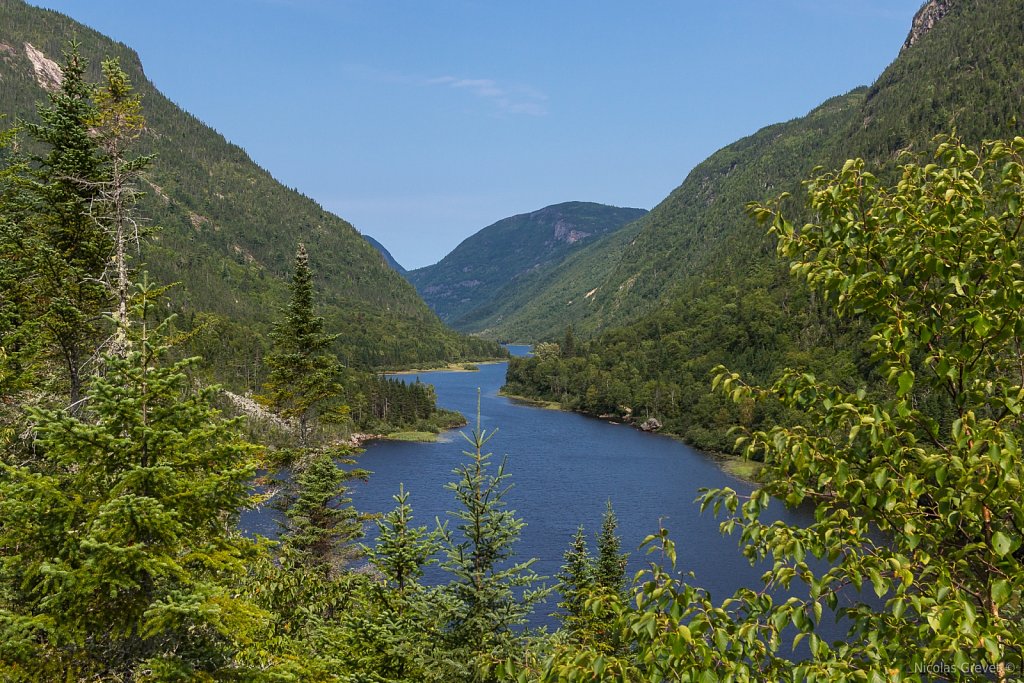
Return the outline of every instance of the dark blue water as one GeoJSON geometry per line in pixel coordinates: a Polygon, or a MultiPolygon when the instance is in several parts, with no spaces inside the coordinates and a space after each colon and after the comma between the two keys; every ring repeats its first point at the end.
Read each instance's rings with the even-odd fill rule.
{"type": "MultiPolygon", "coordinates": [[[[536,558],[535,571],[552,578],[563,562],[562,556],[578,526],[584,525],[592,542],[599,529],[606,502],[610,500],[618,518],[623,550],[630,552],[629,575],[648,565],[650,558],[637,550],[644,537],[664,525],[677,545],[682,570],[695,572],[697,584],[709,590],[717,602],[742,586],[759,587],[764,568],[752,568],[739,551],[736,537],[723,537],[711,512],[701,514],[695,501],[701,488],[731,487],[743,493],[751,491],[750,485],[723,472],[709,457],[676,440],[568,412],[548,410],[521,404],[497,394],[504,381],[506,364],[480,365],[480,372],[432,372],[419,375],[420,380],[435,385],[439,406],[460,411],[473,420],[479,387],[482,425],[487,430],[498,429],[488,445],[495,464],[507,455],[507,470],[514,485],[506,500],[527,524],[517,549],[520,558],[536,558]]],[[[453,494],[443,486],[456,478],[451,471],[466,461],[469,445],[457,430],[443,434],[439,443],[372,442],[359,458],[358,465],[373,472],[368,483],[355,485],[353,497],[356,508],[364,512],[386,512],[394,507],[393,497],[402,482],[409,493],[417,523],[433,527],[435,518],[443,520],[454,505],[453,494]]],[[[774,515],[796,524],[811,522],[809,511],[787,511],[780,505],[774,515]]],[[[425,577],[441,579],[436,570],[425,577]]],[[[403,375],[407,381],[415,381],[415,376],[403,375]]]]}
{"type": "MultiPolygon", "coordinates": [[[[722,536],[718,520],[709,511],[702,514],[696,501],[702,488],[730,487],[745,495],[752,486],[723,472],[711,458],[671,438],[572,413],[531,407],[497,395],[505,377],[506,363],[479,366],[480,372],[431,372],[418,375],[420,381],[434,384],[439,404],[474,419],[479,388],[483,429],[497,431],[487,446],[495,466],[505,456],[513,485],[505,500],[527,524],[516,549],[519,560],[537,558],[533,568],[553,586],[566,549],[579,524],[585,525],[593,554],[607,500],[611,502],[618,518],[623,550],[630,552],[628,576],[648,566],[654,557],[637,550],[644,537],[665,526],[676,543],[680,570],[696,574],[691,582],[709,591],[717,603],[741,587],[760,588],[765,566],[751,567],[741,553],[735,536],[722,536]]],[[[434,528],[437,520],[444,521],[456,502],[444,485],[457,478],[452,471],[470,458],[462,452],[471,448],[459,431],[468,433],[470,427],[442,434],[438,443],[370,442],[357,465],[372,472],[368,482],[353,484],[352,498],[357,509],[370,514],[390,511],[401,483],[409,493],[416,524],[434,528]]],[[[240,525],[248,532],[276,536],[272,511],[266,508],[244,514],[240,525]]],[[[782,519],[793,525],[807,525],[814,519],[810,508],[791,510],[775,502],[763,519],[782,519]]],[[[842,639],[846,629],[826,615],[819,632],[829,640],[842,639]]],[[[558,626],[550,616],[557,598],[538,608],[531,624],[558,626]]],[[[450,579],[435,565],[423,577],[427,583],[436,584],[450,579]]],[[[368,522],[366,543],[374,543],[376,526],[368,522]]],[[[515,355],[526,353],[526,347],[510,347],[515,355]]],[[[408,382],[416,381],[416,375],[399,375],[408,382]]]]}

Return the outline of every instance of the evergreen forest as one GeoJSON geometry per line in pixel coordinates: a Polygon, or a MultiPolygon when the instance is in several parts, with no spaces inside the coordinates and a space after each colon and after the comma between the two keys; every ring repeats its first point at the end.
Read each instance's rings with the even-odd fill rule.
{"type": "MultiPolygon", "coordinates": [[[[141,258],[155,282],[182,284],[167,293],[167,302],[178,315],[177,326],[195,333],[188,342],[191,352],[202,357],[201,367],[214,379],[239,392],[254,391],[263,379],[274,312],[286,303],[294,253],[300,241],[316,254],[330,256],[315,264],[320,310],[329,328],[339,333],[333,350],[347,367],[365,370],[442,366],[452,362],[504,357],[496,344],[456,334],[444,326],[409,285],[349,223],[330,213],[309,198],[280,184],[238,147],[166,98],[146,77],[136,52],[58,13],[32,7],[19,0],[0,0],[0,115],[5,115],[4,128],[19,122],[38,124],[37,105],[47,94],[36,76],[27,45],[58,65],[72,40],[85,61],[86,79],[99,81],[101,61],[116,56],[145,105],[146,123],[135,143],[140,154],[154,157],[138,188],[143,227],[159,227],[142,245],[141,258]]],[[[25,138],[21,144],[32,145],[34,138],[25,138]]]]}
{"type": "Polygon", "coordinates": [[[904,154],[927,154],[933,136],[954,131],[967,144],[978,145],[985,139],[1010,138],[1021,133],[1021,106],[1024,101],[1024,11],[1018,2],[998,0],[925,2],[920,18],[930,9],[945,14],[901,53],[873,84],[827,100],[803,117],[769,126],[720,150],[693,169],[682,184],[641,220],[570,256],[557,273],[523,295],[523,306],[487,331],[496,339],[563,344],[567,331],[575,338],[571,348],[511,362],[507,393],[562,403],[565,407],[640,423],[653,416],[670,432],[703,449],[736,453],[729,430],[738,423],[755,429],[791,419],[780,409],[732,404],[710,389],[713,368],[722,363],[768,384],[786,368],[798,368],[850,387],[862,384],[884,393],[884,379],[863,340],[868,334],[861,319],[837,319],[830,301],[789,273],[790,263],[776,256],[777,237],[762,230],[746,208],[788,192],[795,223],[810,221],[814,214],[802,203],[804,181],[818,168],[839,168],[851,156],[868,160],[880,176],[895,183],[904,154]]]}
{"type": "Polygon", "coordinates": [[[1024,343],[1024,137],[1017,135],[1024,15],[1007,0],[930,0],[947,12],[871,86],[829,101],[804,118],[768,128],[713,155],[655,210],[566,256],[529,282],[542,284],[500,332],[538,341],[533,358],[510,360],[507,390],[630,422],[656,418],[669,432],[764,463],[755,488],[703,490],[697,502],[764,572],[760,584],[717,596],[697,586],[666,526],[650,530],[640,549],[623,548],[610,502],[597,529],[578,528],[555,576],[541,577],[516,548],[528,521],[508,505],[512,476],[488,446],[496,428],[478,413],[463,432],[464,458],[451,473],[449,514],[431,523],[416,516],[413,489],[397,488],[391,511],[371,517],[352,507],[352,483],[372,474],[359,467],[359,433],[438,432],[467,421],[438,407],[431,387],[383,377],[380,368],[500,357],[496,343],[452,333],[352,227],[285,189],[220,139],[173,108],[143,78],[134,54],[55,14],[0,0],[0,48],[29,43],[60,57],[60,77],[28,104],[32,74],[17,51],[0,49],[0,63],[22,76],[0,78],[0,101],[17,109],[0,141],[0,681],[320,681],[351,683],[898,681],[1017,681],[1024,673],[1024,343]],[[239,515],[262,506],[277,511],[276,539],[241,533],[239,515]],[[813,522],[795,527],[768,515],[778,504],[813,508],[813,522]],[[594,292],[559,318],[544,307],[575,290],[594,292]],[[630,552],[645,554],[644,570],[626,574],[630,552]],[[825,621],[839,621],[844,638],[825,637],[825,621]],[[975,105],[950,122],[954,100],[975,105]],[[187,158],[205,173],[176,173],[187,158]],[[536,627],[536,615],[552,615],[554,627],[536,627]]]}

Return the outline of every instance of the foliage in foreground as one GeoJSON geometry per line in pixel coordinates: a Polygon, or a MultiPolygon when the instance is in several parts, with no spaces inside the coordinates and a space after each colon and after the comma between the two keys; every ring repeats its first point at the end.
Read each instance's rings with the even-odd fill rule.
{"type": "MultiPolygon", "coordinates": [[[[151,681],[200,676],[235,668],[230,655],[264,617],[232,588],[256,549],[235,530],[238,513],[248,498],[248,483],[254,473],[253,448],[210,406],[208,392],[196,392],[186,370],[193,360],[166,363],[161,327],[149,330],[144,322],[127,336],[133,347],[123,356],[106,356],[105,373],[89,383],[87,416],[77,417],[60,410],[33,410],[37,459],[30,467],[0,461],[0,578],[0,631],[0,670],[7,680],[89,679],[94,676],[130,681],[146,670],[151,681]]],[[[142,321],[152,302],[149,290],[139,292],[137,319],[142,321]]]]}
{"type": "MultiPolygon", "coordinates": [[[[1024,392],[1024,278],[1018,246],[1024,221],[1024,138],[969,149],[954,139],[940,140],[933,161],[905,164],[897,183],[886,187],[856,160],[807,184],[815,221],[796,230],[773,203],[752,210],[771,225],[783,257],[841,316],[862,318],[871,329],[872,362],[883,368],[887,389],[878,397],[793,371],[769,387],[752,386],[723,367],[714,384],[722,397],[753,409],[801,415],[800,427],[778,426],[741,437],[748,454],[767,461],[768,483],[745,500],[729,489],[705,493],[703,505],[729,514],[722,531],[737,533],[747,558],[772,562],[760,589],[747,588],[721,602],[678,577],[676,549],[663,531],[647,540],[657,559],[624,591],[613,517],[607,515],[596,563],[577,536],[560,577],[564,628],[550,635],[521,629],[541,596],[529,562],[515,562],[513,548],[524,522],[504,506],[507,476],[483,451],[489,437],[477,423],[466,464],[456,471],[454,529],[414,527],[406,493],[401,490],[363,569],[351,563],[351,543],[360,532],[333,454],[309,446],[285,500],[284,534],[276,548],[239,537],[236,516],[247,504],[255,453],[188,375],[191,362],[168,357],[165,325],[151,320],[156,289],[140,286],[132,313],[104,318],[75,353],[101,361],[79,381],[80,404],[66,363],[56,314],[96,315],[122,298],[124,263],[58,263],[57,276],[95,278],[106,290],[80,300],[82,311],[52,309],[54,285],[32,289],[24,281],[41,250],[62,220],[56,214],[31,212],[39,196],[22,186],[23,160],[0,170],[0,280],[6,296],[0,302],[0,445],[0,676],[7,680],[143,680],[542,681],[1013,680],[1024,668],[1020,415],[1024,392]],[[805,529],[761,520],[772,496],[816,506],[815,522],[805,529]],[[823,639],[819,625],[835,610],[850,630],[841,643],[823,639]],[[451,580],[435,588],[422,585],[423,572],[439,552],[451,580]],[[105,335],[122,341],[99,351],[105,335]]],[[[291,385],[290,406],[306,411],[322,398],[314,386],[291,385]]],[[[570,336],[539,354],[576,353],[570,336]]],[[[98,225],[117,225],[116,210],[98,225]]]]}
{"type": "Polygon", "coordinates": [[[749,433],[739,439],[749,455],[765,458],[768,483],[745,500],[729,489],[706,492],[702,505],[731,513],[721,529],[738,535],[747,558],[772,562],[761,590],[744,589],[719,604],[675,576],[675,549],[665,536],[648,539],[667,557],[667,565],[653,564],[636,589],[634,604],[597,595],[587,605],[626,644],[623,656],[574,642],[560,644],[525,667],[507,667],[520,680],[600,681],[825,680],[834,681],[1017,680],[1024,669],[1021,591],[1024,581],[1024,504],[1021,497],[1021,411],[1024,398],[1024,281],[1018,245],[1024,223],[1024,138],[988,143],[975,152],[954,138],[940,140],[932,162],[906,164],[896,185],[884,187],[858,159],[808,182],[809,202],[818,219],[797,229],[772,205],[751,208],[778,236],[780,254],[791,261],[793,271],[825,294],[843,316],[863,316],[872,323],[871,346],[890,388],[880,401],[821,381],[808,373],[789,372],[771,387],[754,387],[721,367],[714,385],[734,401],[778,402],[804,415],[803,425],[749,433]],[[815,522],[805,529],[761,521],[771,496],[815,506],[815,522]],[[818,629],[833,611],[850,627],[844,641],[828,642],[818,629]],[[777,598],[787,588],[794,597],[777,598]]]}

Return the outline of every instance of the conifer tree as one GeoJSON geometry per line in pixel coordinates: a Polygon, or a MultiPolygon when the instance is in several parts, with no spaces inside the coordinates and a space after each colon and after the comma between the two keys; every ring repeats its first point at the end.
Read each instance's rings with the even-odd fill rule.
{"type": "Polygon", "coordinates": [[[601,531],[598,536],[598,555],[596,559],[594,570],[594,581],[597,588],[606,590],[615,594],[623,594],[626,586],[626,568],[628,560],[628,554],[620,552],[622,542],[616,532],[618,524],[610,499],[606,504],[606,510],[603,516],[601,531]]]}
{"type": "Polygon", "coordinates": [[[569,547],[563,554],[564,563],[556,577],[558,581],[556,589],[561,596],[558,606],[562,611],[558,615],[565,629],[571,637],[584,630],[589,622],[585,606],[586,599],[594,588],[595,563],[588,550],[584,529],[581,525],[573,537],[569,547]]]}
{"type": "Polygon", "coordinates": [[[271,335],[273,347],[265,362],[269,370],[260,399],[269,407],[283,417],[297,421],[300,445],[309,446],[317,418],[342,391],[338,378],[341,367],[337,357],[330,351],[331,345],[338,335],[328,335],[323,332],[323,318],[313,315],[313,285],[308,253],[301,243],[296,251],[290,301],[283,319],[276,324],[271,335]]]}
{"type": "MultiPolygon", "coordinates": [[[[8,444],[24,421],[24,412],[20,406],[21,400],[30,389],[39,383],[40,322],[37,315],[33,315],[32,302],[36,295],[33,285],[34,261],[26,253],[23,227],[28,200],[20,179],[24,172],[24,165],[18,161],[0,167],[0,398],[0,449],[8,444]]],[[[5,158],[14,142],[15,130],[0,132],[0,156],[5,158]]]]}
{"type": "Polygon", "coordinates": [[[438,531],[428,531],[426,527],[412,525],[413,514],[404,485],[400,485],[399,493],[393,496],[396,507],[376,521],[378,536],[374,547],[365,549],[370,563],[380,571],[386,580],[400,595],[404,595],[416,585],[425,567],[434,562],[431,558],[440,548],[440,535],[438,531]]]}
{"type": "Polygon", "coordinates": [[[574,331],[572,325],[568,325],[565,330],[563,341],[561,345],[561,353],[563,358],[572,358],[576,356],[576,343],[574,331]]]}
{"type": "MultiPolygon", "coordinates": [[[[353,542],[362,536],[362,518],[351,505],[344,482],[363,473],[342,470],[329,452],[301,449],[284,492],[275,505],[283,514],[282,527],[273,561],[260,566],[256,580],[260,602],[271,614],[269,639],[273,650],[287,652],[305,662],[315,671],[320,664],[315,653],[318,639],[325,628],[331,629],[331,641],[343,638],[336,630],[337,620],[350,609],[354,584],[362,583],[358,574],[345,570],[359,552],[353,542]]],[[[322,675],[306,671],[302,674],[312,680],[324,679],[322,675]]]]}
{"type": "Polygon", "coordinates": [[[98,112],[94,100],[95,87],[85,80],[86,65],[73,42],[64,58],[60,87],[49,95],[48,103],[38,108],[40,123],[25,123],[25,129],[33,140],[43,146],[45,151],[33,158],[33,169],[28,177],[28,187],[35,199],[34,210],[24,216],[23,229],[15,246],[21,258],[33,263],[32,287],[36,290],[31,315],[38,317],[54,356],[65,369],[69,404],[77,407],[85,380],[84,367],[93,357],[102,334],[102,314],[109,304],[109,294],[102,281],[111,249],[111,240],[93,216],[93,204],[99,199],[101,185],[107,178],[103,165],[103,153],[92,130],[98,112]]]}
{"type": "Polygon", "coordinates": [[[163,323],[151,330],[144,317],[152,309],[153,289],[141,286],[130,353],[105,357],[106,372],[89,385],[89,413],[75,416],[63,411],[31,409],[43,466],[34,469],[0,462],[0,608],[0,678],[7,680],[130,680],[146,669],[158,680],[197,678],[232,666],[236,635],[252,630],[262,616],[233,590],[230,581],[243,572],[253,547],[235,529],[238,511],[247,502],[249,482],[254,472],[253,450],[210,404],[210,391],[196,391],[186,371],[195,359],[168,364],[163,323]]]}
{"type": "Polygon", "coordinates": [[[331,656],[343,661],[345,670],[369,680],[387,681],[391,683],[446,683],[451,680],[451,667],[447,665],[443,634],[444,594],[441,589],[424,587],[419,581],[425,567],[436,562],[432,557],[440,548],[440,531],[413,525],[412,509],[403,486],[393,498],[397,506],[376,522],[379,532],[375,546],[364,548],[370,562],[381,574],[380,579],[364,582],[356,595],[357,602],[335,625],[324,630],[321,638],[330,645],[331,656]]]}
{"type": "Polygon", "coordinates": [[[133,91],[132,85],[116,58],[102,62],[103,81],[95,93],[96,112],[91,124],[91,134],[96,139],[103,154],[102,161],[103,179],[98,186],[98,205],[93,210],[93,218],[106,233],[112,245],[112,252],[104,271],[104,278],[113,300],[113,315],[116,325],[112,346],[114,354],[123,355],[127,352],[127,333],[129,298],[131,284],[129,263],[132,243],[138,248],[140,233],[140,223],[134,211],[139,195],[136,183],[139,175],[153,158],[145,156],[131,156],[130,150],[144,130],[145,122],[141,112],[141,101],[133,91]]]}
{"type": "Polygon", "coordinates": [[[600,597],[602,607],[626,597],[626,581],[625,572],[628,556],[620,552],[621,541],[616,533],[617,520],[609,500],[602,521],[602,528],[597,538],[598,556],[593,558],[589,553],[583,527],[578,528],[569,547],[563,555],[565,561],[558,576],[559,582],[557,589],[563,598],[558,604],[562,611],[558,615],[569,638],[574,641],[591,643],[594,647],[607,649],[611,647],[614,639],[606,624],[593,610],[586,607],[587,600],[600,597]]]}
{"type": "Polygon", "coordinates": [[[495,432],[488,433],[481,427],[478,397],[477,424],[469,436],[463,434],[474,450],[464,452],[471,460],[454,471],[459,479],[446,487],[455,494],[459,509],[452,513],[456,520],[458,535],[444,527],[444,549],[448,559],[441,565],[454,577],[447,587],[452,605],[447,627],[451,651],[463,653],[452,658],[467,663],[473,680],[492,680],[492,666],[512,653],[515,645],[515,635],[513,629],[525,623],[535,604],[546,597],[548,589],[530,589],[540,579],[531,568],[535,559],[515,563],[513,547],[525,525],[505,503],[507,473],[504,460],[492,475],[489,471],[491,454],[482,451],[495,432]]]}
{"type": "Polygon", "coordinates": [[[341,469],[330,452],[311,452],[309,462],[300,464],[296,471],[295,480],[281,507],[285,514],[283,542],[293,553],[290,562],[320,572],[326,577],[333,577],[358,551],[352,544],[362,536],[362,518],[352,506],[345,483],[354,478],[367,476],[363,470],[348,471],[341,469]]]}

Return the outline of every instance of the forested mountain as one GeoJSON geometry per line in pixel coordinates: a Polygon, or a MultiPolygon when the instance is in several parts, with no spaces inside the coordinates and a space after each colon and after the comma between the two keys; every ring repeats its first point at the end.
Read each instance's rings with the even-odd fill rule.
{"type": "MultiPolygon", "coordinates": [[[[513,508],[510,458],[494,461],[480,412],[446,490],[453,496],[445,519],[421,525],[403,483],[368,540],[348,482],[367,476],[332,430],[367,424],[436,422],[432,391],[347,368],[333,351],[340,334],[317,313],[324,285],[410,291],[349,227],[325,213],[278,239],[297,243],[290,267],[276,274],[259,259],[287,248],[259,241],[215,210],[230,199],[248,221],[278,210],[255,202],[264,190],[301,215],[307,203],[235,159],[194,158],[213,190],[193,176],[151,175],[149,204],[139,208],[132,192],[153,160],[139,155],[138,142],[187,154],[165,129],[145,125],[142,105],[118,62],[106,59],[94,84],[73,49],[59,86],[38,109],[39,124],[0,133],[0,681],[297,681],[405,683],[532,683],[676,681],[1018,681],[1024,666],[1024,369],[1024,256],[1024,136],[966,145],[954,133],[924,141],[952,112],[970,141],[1005,126],[1012,134],[1021,96],[1024,11],[1006,0],[929,3],[905,53],[876,86],[827,103],[807,118],[770,128],[710,158],[648,221],[620,230],[566,264],[614,282],[642,245],[653,251],[609,302],[602,298],[579,319],[581,329],[632,319],[581,345],[571,328],[510,369],[510,383],[591,409],[664,415],[674,429],[737,422],[744,426],[745,452],[766,462],[760,486],[701,490],[699,505],[761,577],[726,594],[699,587],[692,558],[706,547],[677,548],[664,517],[642,543],[646,567],[631,578],[610,502],[595,539],[579,526],[555,575],[546,580],[516,550],[527,522],[513,508]],[[273,321],[259,401],[295,440],[277,444],[226,415],[176,347],[189,340],[167,317],[166,289],[132,268],[135,220],[161,208],[168,222],[190,205],[194,235],[167,230],[139,238],[163,275],[210,276],[210,283],[186,281],[176,305],[188,314],[201,293],[222,306],[219,335],[268,315],[273,321]],[[266,504],[280,512],[276,542],[241,533],[239,514],[266,504]],[[226,317],[256,303],[275,304],[274,289],[262,281],[278,282],[288,306],[239,319],[226,317]],[[751,192],[756,228],[718,202],[751,192]],[[835,172],[818,171],[799,189],[805,164],[856,154],[835,172]],[[670,273],[676,289],[641,280],[649,262],[670,273]],[[354,249],[317,275],[316,263],[329,247],[354,249]],[[529,628],[530,617],[553,609],[558,629],[529,628]],[[214,257],[243,245],[262,248],[236,263],[214,257]],[[909,145],[925,154],[895,166],[897,149],[909,145]],[[204,287],[236,285],[225,303],[204,287]],[[683,253],[658,258],[655,237],[683,253]],[[779,509],[814,508],[795,522],[779,509]],[[700,393],[711,373],[718,403],[700,393]],[[787,201],[777,193],[792,187],[807,198],[787,201]],[[374,382],[354,386],[347,375],[358,372],[374,382]],[[188,241],[207,251],[178,251],[188,241]]],[[[32,42],[23,49],[44,84],[57,74],[32,42]]],[[[5,88],[23,53],[3,41],[5,88]]],[[[328,289],[338,316],[360,302],[328,289]]],[[[383,315],[358,321],[368,328],[399,319],[383,315]]]]}
{"type": "Polygon", "coordinates": [[[457,329],[478,332],[517,309],[532,297],[535,287],[557,270],[562,262],[573,253],[646,214],[646,210],[615,207],[589,202],[567,202],[500,220],[467,238],[437,264],[410,271],[407,276],[430,306],[447,322],[457,329]]]}
{"type": "Polygon", "coordinates": [[[408,271],[400,264],[395,259],[383,244],[370,236],[364,234],[363,237],[367,242],[377,250],[391,268],[400,274],[405,276],[408,271]]]}
{"type": "Polygon", "coordinates": [[[1010,0],[931,0],[918,14],[904,50],[873,84],[827,101],[804,117],[768,127],[721,150],[696,167],[676,190],[633,227],[631,240],[594,244],[564,263],[557,276],[524,307],[489,330],[497,338],[560,339],[569,322],[578,337],[593,340],[571,358],[523,361],[510,368],[510,392],[555,398],[594,413],[660,417],[670,429],[705,447],[728,448],[724,428],[739,418],[757,422],[763,415],[743,415],[709,392],[709,370],[719,363],[766,380],[785,366],[799,366],[848,382],[871,371],[859,349],[863,339],[847,326],[838,326],[829,310],[790,277],[787,265],[776,258],[774,241],[745,211],[746,204],[791,192],[795,211],[803,205],[801,184],[817,165],[831,169],[856,156],[893,173],[901,152],[924,151],[933,135],[954,130],[967,142],[1017,135],[1024,88],[1024,6],[1010,0]]]}
{"type": "Polygon", "coordinates": [[[390,268],[350,224],[320,207],[315,201],[283,186],[250,159],[244,151],[163,96],[145,76],[137,53],[58,13],[31,7],[18,0],[0,0],[0,113],[6,114],[8,126],[19,119],[34,120],[37,105],[57,81],[62,54],[73,39],[90,66],[89,80],[98,80],[100,60],[116,56],[142,97],[147,126],[140,146],[157,157],[146,175],[141,212],[158,231],[142,256],[153,281],[183,283],[171,293],[184,327],[203,327],[195,347],[222,379],[257,372],[272,318],[287,300],[287,280],[297,243],[304,242],[311,252],[327,328],[340,334],[335,346],[345,365],[368,368],[418,365],[498,354],[497,347],[450,332],[419,298],[412,287],[390,268]]]}

